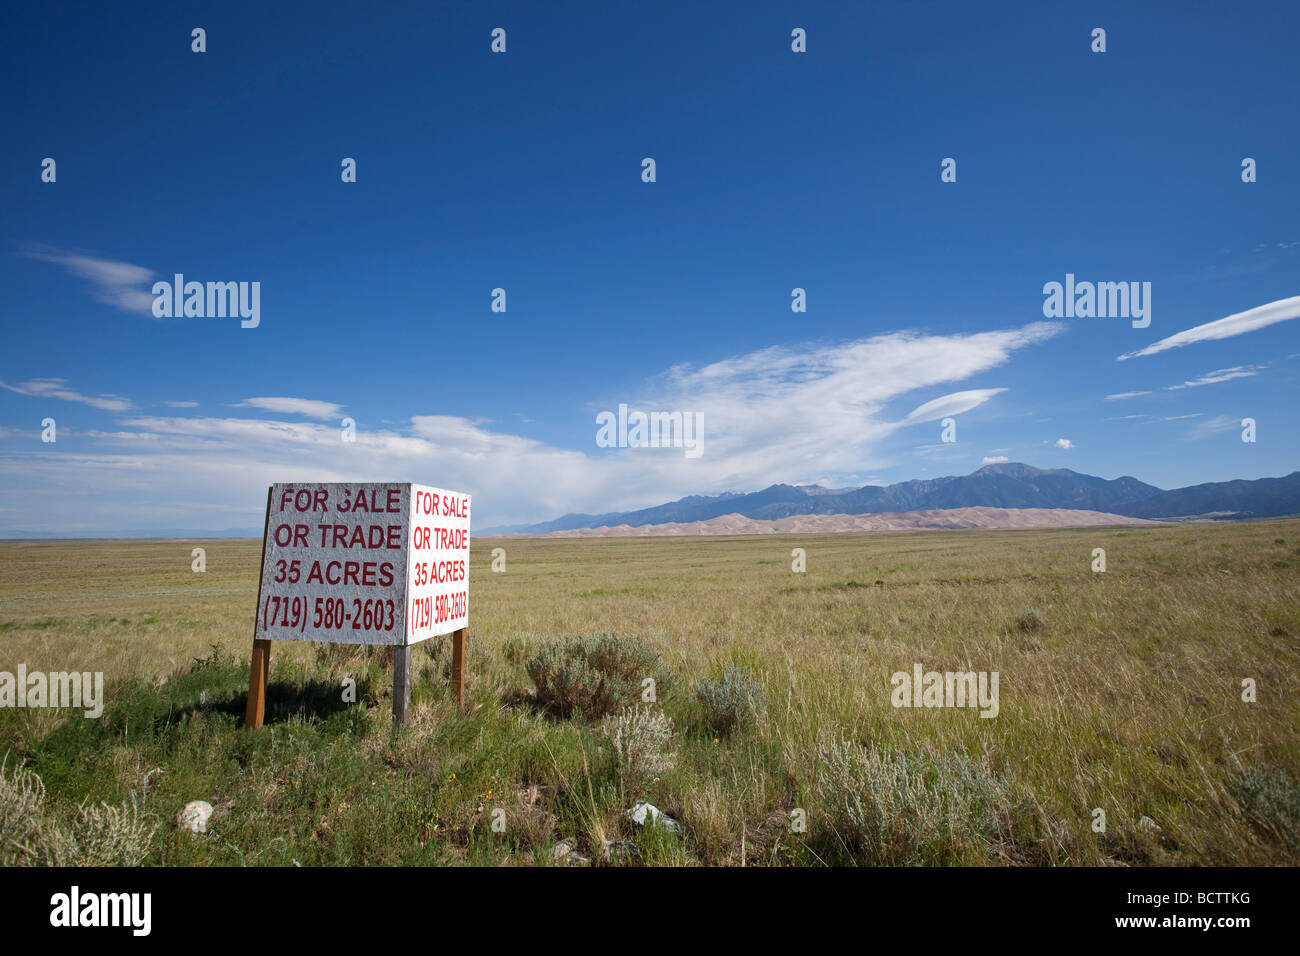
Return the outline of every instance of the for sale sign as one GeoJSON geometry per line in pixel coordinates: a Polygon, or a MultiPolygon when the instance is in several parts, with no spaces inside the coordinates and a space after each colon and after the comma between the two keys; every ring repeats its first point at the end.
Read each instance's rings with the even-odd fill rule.
{"type": "Polygon", "coordinates": [[[283,483],[272,486],[269,499],[259,603],[258,638],[266,640],[306,640],[344,643],[405,645],[467,627],[470,530],[470,495],[409,483],[283,483]]]}

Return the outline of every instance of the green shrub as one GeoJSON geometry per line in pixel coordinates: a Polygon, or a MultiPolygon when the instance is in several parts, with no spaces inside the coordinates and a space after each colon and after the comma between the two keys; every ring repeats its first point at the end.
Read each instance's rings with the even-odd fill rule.
{"type": "Polygon", "coordinates": [[[525,667],[536,688],[536,703],[548,712],[563,717],[578,715],[587,720],[597,720],[618,712],[640,700],[644,679],[654,678],[657,695],[666,692],[672,676],[660,665],[658,652],[637,637],[620,638],[610,633],[567,638],[547,645],[527,661],[525,667]]]}
{"type": "Polygon", "coordinates": [[[925,865],[979,862],[1009,842],[1012,817],[1019,805],[1005,779],[991,771],[986,759],[976,760],[963,751],[936,756],[910,752],[868,750],[848,740],[822,747],[819,791],[827,812],[827,821],[840,845],[854,858],[871,865],[925,865]]]}
{"type": "Polygon", "coordinates": [[[1235,796],[1246,812],[1256,823],[1277,831],[1291,848],[1300,847],[1300,785],[1283,769],[1272,766],[1261,766],[1239,774],[1233,786],[1235,796]]]}
{"type": "Polygon", "coordinates": [[[730,734],[735,730],[752,726],[766,710],[767,698],[759,685],[741,669],[733,666],[727,668],[721,679],[705,679],[696,684],[695,693],[703,709],[705,722],[714,731],[722,735],[730,734]]]}

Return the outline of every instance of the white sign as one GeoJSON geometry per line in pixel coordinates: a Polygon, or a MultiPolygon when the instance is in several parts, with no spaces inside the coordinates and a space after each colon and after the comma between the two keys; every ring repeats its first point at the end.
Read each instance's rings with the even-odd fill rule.
{"type": "Polygon", "coordinates": [[[302,640],[381,645],[406,645],[467,627],[470,531],[470,495],[409,483],[283,483],[272,486],[268,510],[259,601],[257,637],[268,640],[302,640]]]}

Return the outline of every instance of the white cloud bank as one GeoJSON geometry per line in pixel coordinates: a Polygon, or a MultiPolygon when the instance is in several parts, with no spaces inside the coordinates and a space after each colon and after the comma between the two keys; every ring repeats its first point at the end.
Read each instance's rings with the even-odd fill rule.
{"type": "Polygon", "coordinates": [[[1017,352],[1061,332],[1059,323],[1036,323],[1021,328],[961,335],[896,332],[848,343],[764,349],[699,367],[677,366],[644,393],[593,403],[588,422],[590,445],[579,451],[489,429],[482,420],[432,414],[412,414],[406,427],[372,428],[359,419],[354,442],[344,442],[334,418],[341,406],[309,399],[248,399],[242,405],[318,418],[310,422],[217,417],[121,416],[113,429],[94,432],[77,446],[9,447],[0,461],[0,487],[31,502],[30,516],[3,517],[3,526],[70,533],[148,527],[246,527],[259,523],[266,485],[275,481],[413,480],[469,492],[475,496],[476,527],[544,520],[569,511],[601,512],[641,507],[684,495],[867,474],[891,463],[883,440],[913,423],[974,408],[1004,389],[971,389],[927,401],[899,420],[887,410],[916,391],[949,385],[999,367],[1017,352]],[[595,414],[622,401],[634,408],[703,413],[704,454],[688,460],[679,448],[597,448],[595,414]]]}

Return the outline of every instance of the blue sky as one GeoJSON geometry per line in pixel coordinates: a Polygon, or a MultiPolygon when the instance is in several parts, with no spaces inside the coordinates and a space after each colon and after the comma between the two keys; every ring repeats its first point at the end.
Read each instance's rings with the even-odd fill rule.
{"type": "Polygon", "coordinates": [[[477,527],[650,505],[691,493],[757,489],[777,481],[856,485],[969,472],[997,458],[1114,477],[1127,473],[1162,487],[1285,474],[1300,468],[1295,403],[1300,376],[1300,296],[1300,135],[1294,49],[1300,6],[1285,2],[1235,6],[1185,3],[745,4],[726,12],[696,4],[169,4],[8,6],[0,17],[5,147],[0,153],[0,531],[78,534],[258,527],[267,483],[296,480],[412,480],[474,493],[477,527]],[[1127,318],[1044,318],[1044,285],[1070,273],[1082,281],[1151,282],[1151,326],[1139,330],[1127,318]],[[154,317],[151,284],[180,272],[189,280],[260,282],[260,320],[154,317]],[[702,413],[705,451],[597,447],[595,416],[618,407],[702,413]],[[1244,312],[1215,338],[1190,330],[1244,312]],[[944,416],[957,419],[956,443],[939,441],[944,416]],[[1241,442],[1241,418],[1257,420],[1257,442],[1241,442]],[[341,182],[342,158],[356,158],[357,182],[341,182]],[[791,52],[793,28],[807,30],[807,53],[791,52]],[[1242,158],[1256,159],[1258,181],[1242,183],[1242,158]],[[506,289],[507,312],[490,311],[492,289],[506,289]],[[192,28],[206,29],[206,53],[191,52],[192,28]],[[1106,53],[1091,52],[1093,27],[1106,29],[1106,53]],[[340,440],[341,418],[356,420],[356,442],[340,440]],[[791,312],[793,288],[806,289],[807,312],[791,312]],[[957,182],[940,182],[945,157],[956,159],[957,182]],[[41,442],[44,418],[57,421],[57,442],[41,442]],[[495,27],[506,30],[506,53],[489,49],[495,27]],[[656,160],[656,182],[642,182],[642,158],[656,160]],[[43,158],[56,160],[56,182],[42,182],[43,158]]]}

